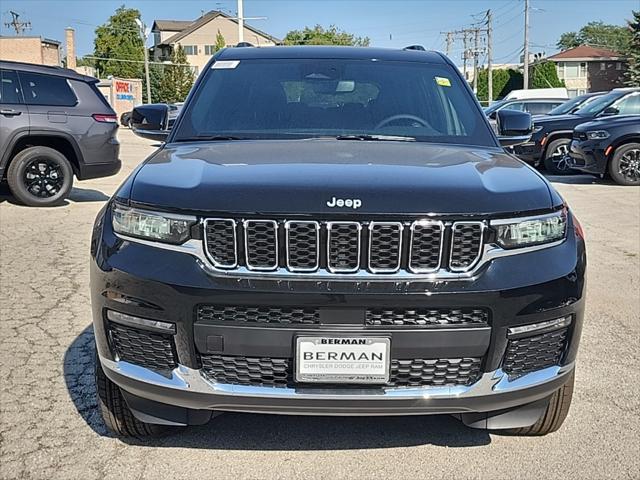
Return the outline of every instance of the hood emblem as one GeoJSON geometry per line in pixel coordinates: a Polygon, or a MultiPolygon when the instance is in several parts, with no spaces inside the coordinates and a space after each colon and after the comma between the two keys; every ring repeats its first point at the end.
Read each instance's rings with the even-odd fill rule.
{"type": "Polygon", "coordinates": [[[348,208],[357,209],[361,207],[362,203],[361,199],[353,198],[355,199],[345,199],[333,197],[328,202],[327,200],[326,205],[331,208],[348,208]]]}

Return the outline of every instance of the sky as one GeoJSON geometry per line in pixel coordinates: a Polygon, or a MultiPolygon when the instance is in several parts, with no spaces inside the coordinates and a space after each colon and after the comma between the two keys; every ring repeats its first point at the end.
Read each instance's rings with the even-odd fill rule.
{"type": "MultiPolygon", "coordinates": [[[[494,12],[494,63],[508,63],[517,61],[523,45],[523,0],[244,0],[244,17],[265,17],[246,22],[278,38],[283,38],[288,31],[318,24],[325,26],[333,25],[356,35],[369,37],[372,46],[397,48],[413,44],[422,44],[428,49],[445,50],[445,37],[441,32],[471,26],[488,8],[494,12]]],[[[10,10],[18,12],[23,20],[31,21],[32,29],[28,34],[64,41],[64,27],[72,27],[76,30],[77,54],[81,56],[92,52],[95,27],[105,22],[118,6],[123,5],[141,10],[143,21],[150,26],[155,19],[194,20],[204,12],[211,10],[221,10],[236,15],[236,0],[0,0],[1,35],[9,35],[14,33],[3,24],[11,19],[10,10]]],[[[640,0],[530,0],[530,43],[532,52],[545,52],[549,55],[556,51],[555,45],[562,32],[579,30],[587,22],[599,20],[608,23],[623,25],[633,9],[640,10],[640,0]]],[[[454,45],[451,56],[457,63],[461,63],[462,41],[454,45]]]]}

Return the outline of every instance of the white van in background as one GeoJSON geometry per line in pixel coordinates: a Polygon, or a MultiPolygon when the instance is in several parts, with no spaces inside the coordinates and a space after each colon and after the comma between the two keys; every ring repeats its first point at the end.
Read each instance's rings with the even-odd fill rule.
{"type": "Polygon", "coordinates": [[[503,100],[524,99],[550,98],[557,99],[568,99],[569,97],[567,89],[563,87],[558,88],[549,88],[513,90],[506,95],[503,100]]]}

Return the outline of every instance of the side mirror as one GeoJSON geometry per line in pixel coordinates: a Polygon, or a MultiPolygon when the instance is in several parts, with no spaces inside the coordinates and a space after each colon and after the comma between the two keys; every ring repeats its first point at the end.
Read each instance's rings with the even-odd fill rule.
{"type": "Polygon", "coordinates": [[[497,116],[497,111],[493,111],[489,116],[490,119],[495,120],[497,116]]]}
{"type": "Polygon", "coordinates": [[[504,147],[517,145],[528,142],[531,138],[533,131],[532,118],[530,113],[514,110],[503,109],[498,111],[496,116],[498,136],[499,143],[504,147]]]}
{"type": "Polygon", "coordinates": [[[605,109],[605,110],[601,112],[600,116],[611,116],[619,114],[619,109],[615,107],[611,106],[610,106],[605,109]]]}
{"type": "Polygon", "coordinates": [[[131,123],[134,133],[141,137],[153,140],[164,142],[168,136],[169,132],[169,106],[165,104],[149,104],[139,106],[133,109],[131,116],[131,123]]]}

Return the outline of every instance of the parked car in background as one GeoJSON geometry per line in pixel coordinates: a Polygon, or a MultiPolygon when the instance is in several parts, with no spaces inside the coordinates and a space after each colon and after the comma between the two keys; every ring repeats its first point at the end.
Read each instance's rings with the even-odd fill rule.
{"type": "Polygon", "coordinates": [[[119,145],[116,135],[118,126],[116,114],[96,86],[98,80],[63,68],[5,61],[0,61],[0,179],[6,180],[13,195],[23,204],[33,206],[49,206],[61,203],[71,191],[74,175],[79,180],[113,175],[120,170],[119,145]]]}
{"type": "Polygon", "coordinates": [[[570,149],[570,167],[582,172],[603,176],[608,173],[615,182],[622,185],[640,185],[640,114],[630,116],[621,116],[604,118],[581,124],[575,128],[570,149]]]}
{"type": "Polygon", "coordinates": [[[122,126],[130,128],[131,126],[131,119],[132,111],[126,111],[128,112],[123,112],[120,117],[120,123],[122,126]]]}
{"type": "Polygon", "coordinates": [[[640,88],[622,88],[613,90],[607,94],[601,96],[570,114],[539,117],[534,120],[534,134],[529,142],[514,147],[514,152],[523,160],[536,166],[543,163],[548,172],[555,174],[566,174],[572,172],[569,163],[569,147],[572,140],[574,128],[579,125],[601,117],[620,115],[640,114],[640,88]]]}
{"type": "Polygon", "coordinates": [[[530,99],[537,98],[541,99],[546,98],[558,98],[566,100],[570,98],[569,97],[567,89],[563,87],[556,88],[548,88],[526,89],[521,89],[511,90],[504,98],[505,100],[520,99],[530,99]]]}
{"type": "Polygon", "coordinates": [[[604,95],[609,92],[594,92],[577,96],[565,102],[551,110],[547,115],[563,115],[573,113],[599,97],[604,95]]]}
{"type": "Polygon", "coordinates": [[[548,113],[555,108],[565,103],[566,99],[556,98],[547,98],[545,99],[539,98],[537,99],[519,99],[503,100],[495,103],[483,109],[485,113],[490,119],[495,120],[497,112],[504,109],[523,111],[531,114],[532,115],[543,115],[548,113]]]}

